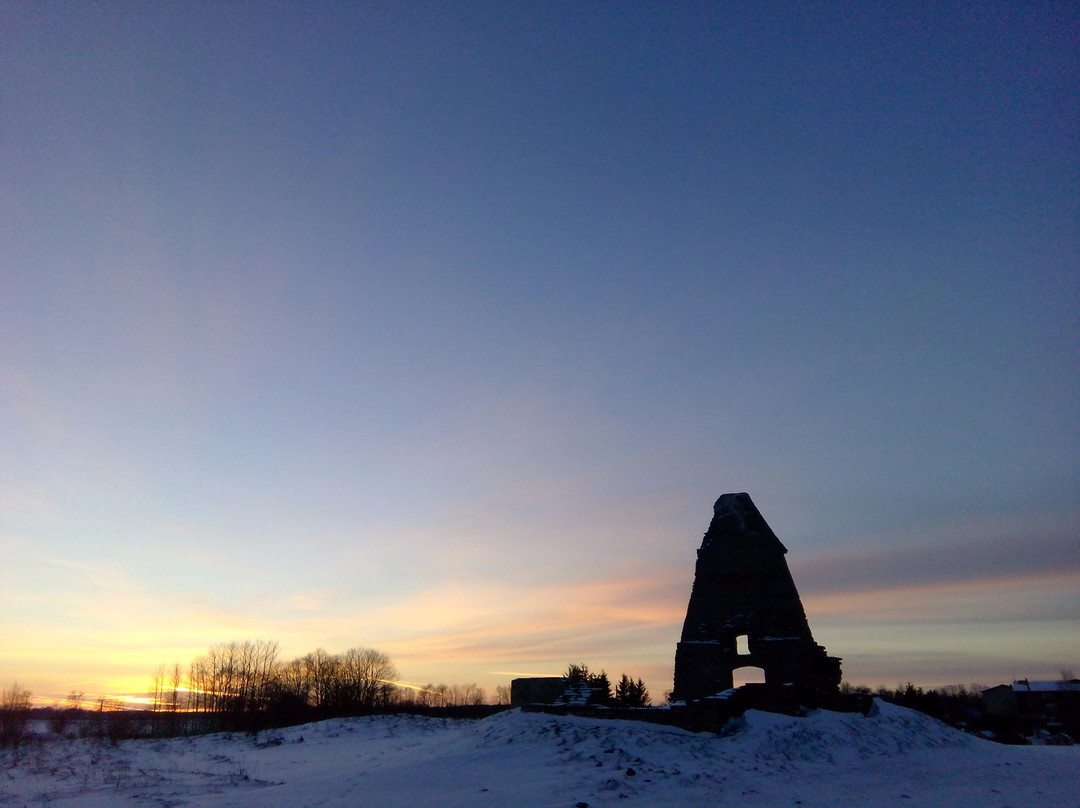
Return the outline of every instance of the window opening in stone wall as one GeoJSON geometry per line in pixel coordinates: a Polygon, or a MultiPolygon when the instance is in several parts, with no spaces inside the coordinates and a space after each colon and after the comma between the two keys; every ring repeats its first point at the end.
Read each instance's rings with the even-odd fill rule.
{"type": "Polygon", "coordinates": [[[749,655],[748,639],[748,635],[743,634],[736,637],[736,650],[738,655],[749,655]]]}
{"type": "Polygon", "coordinates": [[[733,673],[733,682],[735,687],[739,687],[745,684],[765,684],[765,670],[759,667],[748,666],[736,669],[733,673]]]}

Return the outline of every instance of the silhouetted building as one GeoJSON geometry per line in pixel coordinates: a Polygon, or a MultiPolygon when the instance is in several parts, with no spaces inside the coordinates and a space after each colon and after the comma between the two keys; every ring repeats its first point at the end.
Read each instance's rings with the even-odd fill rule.
{"type": "Polygon", "coordinates": [[[511,706],[518,707],[529,705],[551,705],[579,707],[597,703],[606,697],[607,693],[598,688],[592,687],[586,682],[581,680],[572,680],[566,677],[530,677],[511,680],[511,706]]]}
{"type": "Polygon", "coordinates": [[[735,669],[754,666],[763,670],[766,686],[789,686],[797,696],[809,702],[836,695],[841,679],[840,658],[828,656],[824,648],[814,642],[799,595],[784,558],[787,551],[746,493],[724,494],[714,504],[714,515],[698,553],[693,587],[681,637],[676,649],[673,701],[695,701],[732,689],[735,669]]]}
{"type": "Polygon", "coordinates": [[[1009,685],[1001,685],[981,691],[988,714],[1020,719],[1025,727],[1054,730],[1064,728],[1074,733],[1080,725],[1080,679],[1043,681],[1020,679],[1009,685]]]}

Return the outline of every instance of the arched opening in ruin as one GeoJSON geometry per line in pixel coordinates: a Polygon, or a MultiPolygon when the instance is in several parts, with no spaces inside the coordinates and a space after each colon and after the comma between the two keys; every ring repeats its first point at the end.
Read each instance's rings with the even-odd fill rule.
{"type": "Polygon", "coordinates": [[[745,684],[763,684],[766,682],[764,669],[756,666],[745,666],[733,670],[733,683],[736,688],[745,684]]]}

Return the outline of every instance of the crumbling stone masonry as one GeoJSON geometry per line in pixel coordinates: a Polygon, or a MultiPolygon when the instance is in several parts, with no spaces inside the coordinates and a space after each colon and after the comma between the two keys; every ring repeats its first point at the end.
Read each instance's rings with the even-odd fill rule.
{"type": "Polygon", "coordinates": [[[784,687],[809,703],[826,700],[837,693],[841,679],[840,658],[830,656],[813,639],[801,601],[784,557],[787,551],[746,493],[724,494],[715,502],[713,518],[698,553],[694,582],[681,637],[676,649],[673,701],[693,702],[733,688],[733,672],[740,667],[754,666],[763,669],[767,686],[784,687]],[[740,653],[740,639],[745,639],[746,653],[740,653]]]}

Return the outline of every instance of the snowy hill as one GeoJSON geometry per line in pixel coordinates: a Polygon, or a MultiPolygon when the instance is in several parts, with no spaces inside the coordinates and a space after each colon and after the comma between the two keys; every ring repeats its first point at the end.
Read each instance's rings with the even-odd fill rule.
{"type": "Polygon", "coordinates": [[[938,806],[997,806],[1054,808],[1080,805],[1080,747],[1009,747],[972,738],[913,711],[881,703],[872,717],[821,711],[802,719],[751,711],[722,737],[644,723],[506,712],[481,721],[454,721],[406,716],[385,716],[332,720],[250,736],[222,734],[192,738],[126,741],[114,746],[97,740],[41,743],[1,753],[0,806],[230,806],[247,807],[343,806],[481,808],[504,806],[703,806],[938,806]]]}

